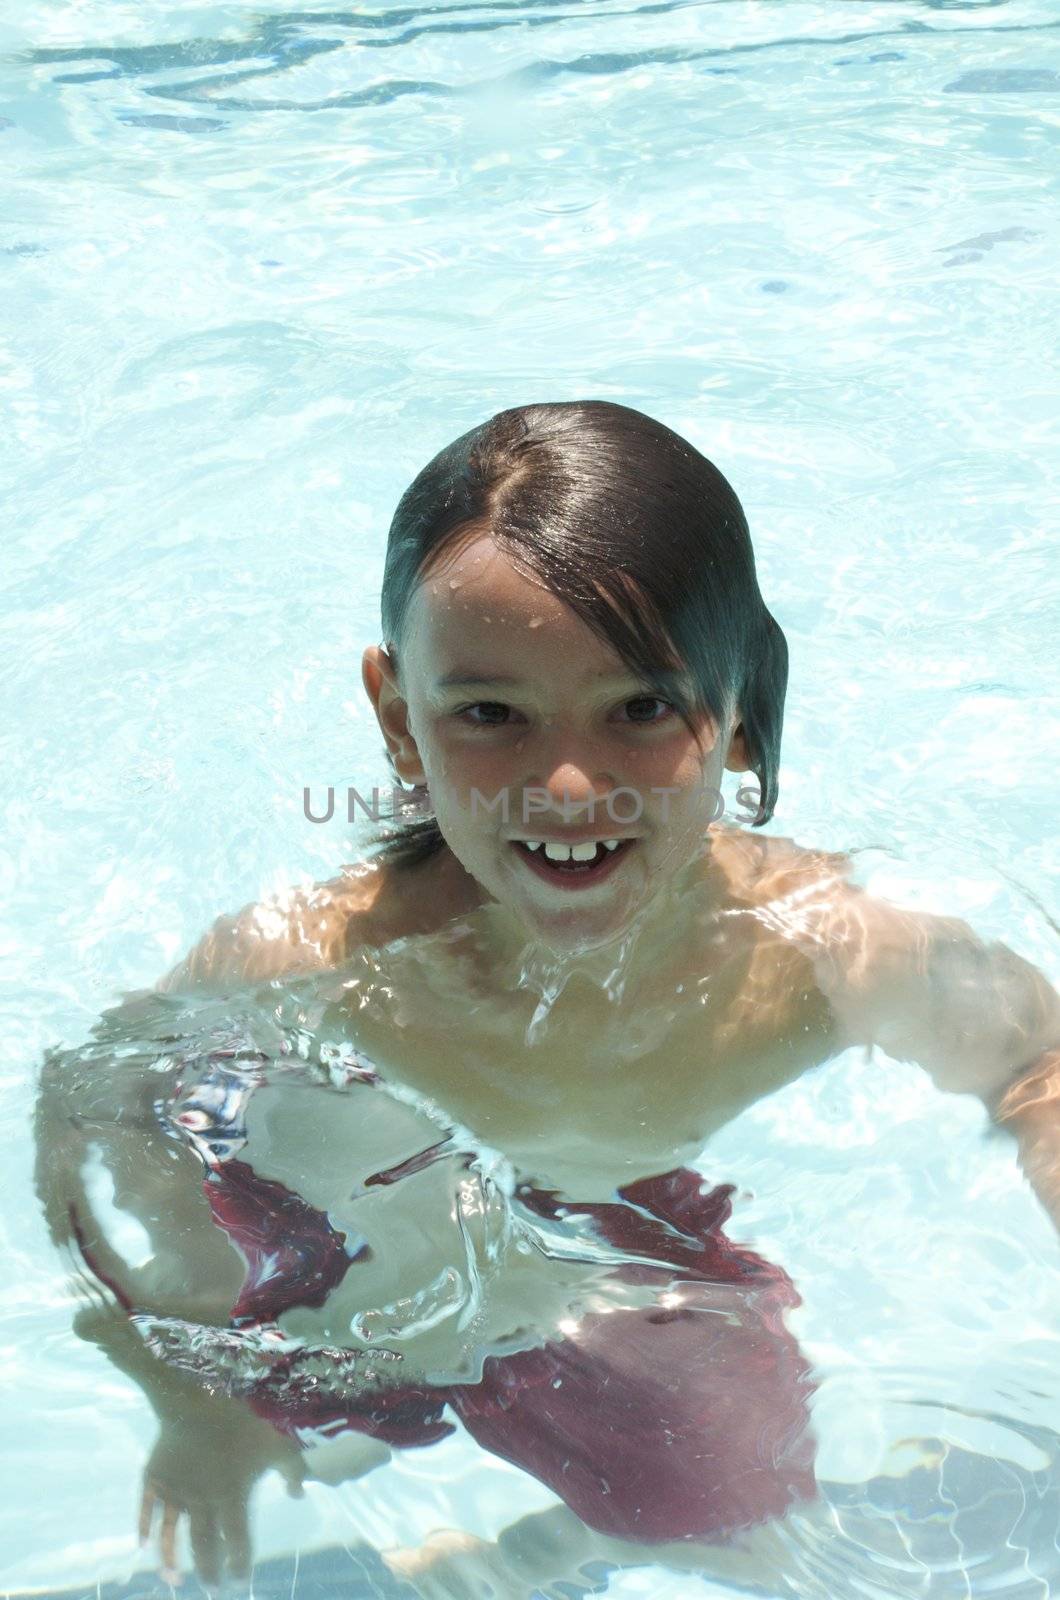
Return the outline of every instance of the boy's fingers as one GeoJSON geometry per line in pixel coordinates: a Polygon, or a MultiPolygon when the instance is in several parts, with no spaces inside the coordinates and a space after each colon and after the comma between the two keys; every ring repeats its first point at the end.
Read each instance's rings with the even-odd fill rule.
{"type": "Polygon", "coordinates": [[[230,1577],[245,1578],[249,1576],[251,1565],[251,1548],[246,1503],[229,1502],[224,1509],[223,1528],[229,1572],[230,1577]]]}
{"type": "Polygon", "coordinates": [[[164,1504],[160,1543],[160,1550],[164,1577],[171,1583],[178,1581],[180,1576],[176,1560],[176,1530],[181,1508],[168,1501],[164,1504]]]}
{"type": "Polygon", "coordinates": [[[139,1516],[138,1529],[139,1543],[145,1545],[149,1539],[154,1508],[156,1503],[156,1496],[152,1488],[146,1482],[142,1492],[139,1516]]]}
{"type": "Polygon", "coordinates": [[[221,1539],[216,1517],[211,1508],[193,1513],[190,1522],[190,1537],[195,1568],[202,1581],[209,1586],[215,1586],[219,1583],[221,1574],[221,1539]]]}

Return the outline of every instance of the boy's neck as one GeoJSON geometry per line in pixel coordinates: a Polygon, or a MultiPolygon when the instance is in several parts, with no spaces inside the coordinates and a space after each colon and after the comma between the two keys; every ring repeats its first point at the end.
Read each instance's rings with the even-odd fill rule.
{"type": "Polygon", "coordinates": [[[656,894],[621,934],[603,943],[575,950],[556,950],[472,880],[448,849],[438,867],[443,877],[461,876],[464,901],[452,919],[466,929],[498,989],[558,992],[568,987],[596,990],[600,996],[617,1003],[625,991],[637,988],[643,974],[655,977],[687,960],[694,943],[694,928],[724,904],[726,879],[714,860],[709,836],[701,853],[656,894]]]}

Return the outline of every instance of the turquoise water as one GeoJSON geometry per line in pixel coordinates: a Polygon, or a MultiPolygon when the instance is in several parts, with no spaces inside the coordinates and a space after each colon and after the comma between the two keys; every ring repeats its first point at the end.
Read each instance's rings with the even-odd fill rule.
{"type": "MultiPolygon", "coordinates": [[[[138,1389],[69,1331],[74,1300],[33,1198],[29,1120],[44,1050],[83,1043],[102,1009],[153,983],[217,914],[357,857],[357,833],[305,821],[302,788],[383,781],[382,752],[360,685],[360,650],[375,639],[385,533],[397,496],[437,448],[502,407],[547,398],[603,397],[641,408],[688,436],[731,479],[747,510],[766,596],[793,654],[779,808],[769,831],[859,854],[860,881],[905,904],[959,914],[1060,978],[1057,930],[1056,426],[1058,30],[1045,2],[445,6],[417,9],[22,4],[0,22],[0,475],[7,523],[2,568],[3,971],[3,1453],[11,1486],[0,1508],[0,1589],[94,1589],[149,1566],[134,1544],[135,1506],[154,1421],[138,1389]]],[[[834,1539],[808,1524],[790,1552],[795,1594],[1044,1595],[1060,1578],[1054,1539],[1060,1426],[1060,1251],[1054,1231],[975,1102],[941,1095],[916,1067],[848,1054],[755,1108],[710,1141],[700,1166],[740,1191],[730,1232],[788,1268],[805,1301],[789,1321],[819,1375],[814,1417],[834,1539]]],[[[267,1477],[253,1511],[259,1561],[415,1542],[440,1525],[493,1537],[517,1515],[555,1504],[547,1489],[456,1435],[350,1484],[312,1484],[300,1502],[267,1477]]],[[[654,1568],[615,1575],[609,1594],[727,1595],[726,1585],[654,1568]]]]}

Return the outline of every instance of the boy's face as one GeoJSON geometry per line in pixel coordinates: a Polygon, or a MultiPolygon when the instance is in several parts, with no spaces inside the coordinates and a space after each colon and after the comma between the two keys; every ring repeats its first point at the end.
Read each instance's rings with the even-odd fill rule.
{"type": "Polygon", "coordinates": [[[447,844],[464,869],[532,935],[560,953],[605,944],[621,936],[654,896],[701,854],[707,827],[717,814],[722,769],[747,770],[742,732],[720,731],[704,713],[695,723],[701,747],[674,709],[639,685],[617,654],[535,578],[524,575],[484,534],[454,545],[421,582],[410,604],[407,639],[397,669],[386,651],[374,646],[364,652],[363,679],[397,770],[405,783],[428,785],[431,805],[447,844]],[[551,870],[534,870],[544,852],[531,855],[515,840],[571,841],[576,838],[633,840],[616,852],[604,878],[573,889],[551,870]],[[476,680],[462,684],[445,683],[454,676],[476,680]]]}

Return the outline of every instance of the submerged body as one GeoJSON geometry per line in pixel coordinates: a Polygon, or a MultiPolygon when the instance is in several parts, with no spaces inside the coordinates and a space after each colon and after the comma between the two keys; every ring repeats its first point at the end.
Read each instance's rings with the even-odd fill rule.
{"type": "MultiPolygon", "coordinates": [[[[365,1447],[428,1444],[460,1420],[476,1440],[546,1482],[591,1529],[634,1542],[724,1539],[812,1494],[811,1374],[782,1318],[799,1298],[785,1272],[725,1235],[733,1193],[688,1169],[713,1130],[836,1049],[841,1036],[808,957],[775,927],[782,890],[836,872],[816,856],[716,828],[695,868],[710,881],[709,910],[691,877],[673,906],[681,935],[651,962],[552,967],[539,947],[514,971],[489,961],[489,901],[453,861],[398,875],[365,863],[288,902],[226,918],[156,989],[175,1003],[216,990],[221,1011],[245,988],[266,1002],[296,979],[297,1009],[320,1039],[349,1040],[368,1072],[338,1093],[321,1093],[290,1057],[275,1066],[268,1023],[217,1049],[172,1056],[164,1103],[184,1147],[157,1139],[158,1085],[145,1076],[131,1102],[118,1074],[75,1104],[116,1178],[116,1202],[148,1227],[153,1253],[139,1266],[123,1260],[72,1174],[81,1160],[70,1147],[54,1215],[69,1214],[84,1261],[165,1353],[168,1321],[188,1319],[252,1335],[271,1330],[307,1350],[332,1353],[335,1380],[345,1375],[343,1351],[391,1350],[401,1362],[377,1383],[301,1382],[301,1356],[277,1362],[240,1396],[277,1434],[296,1439],[360,1435],[365,1447]],[[503,1158],[507,1186],[475,1157],[482,1144],[503,1158]]],[[[353,1455],[355,1472],[379,1459],[353,1455]]]]}
{"type": "MultiPolygon", "coordinates": [[[[241,1395],[275,1439],[344,1438],[359,1441],[339,1475],[369,1471],[385,1446],[430,1444],[459,1418],[475,1440],[547,1483],[565,1503],[564,1544],[584,1554],[579,1527],[612,1541],[607,1550],[711,1548],[710,1570],[747,1576],[732,1539],[759,1528],[773,1559],[783,1559],[783,1534],[770,1522],[813,1496],[812,1373],[783,1319],[800,1297],[784,1271],[726,1236],[732,1189],[705,1185],[690,1168],[714,1132],[758,1100],[855,1042],[921,1058],[945,1085],[989,1094],[1013,1078],[1013,1052],[1035,1043],[1025,1024],[1038,975],[1008,951],[984,968],[981,946],[963,923],[897,911],[851,884],[851,860],[715,824],[671,900],[661,940],[555,961],[534,941],[504,960],[491,955],[492,901],[450,856],[406,872],[361,862],[329,883],[224,919],[156,989],[175,1002],[214,991],[221,1007],[249,986],[267,1001],[293,979],[309,1032],[350,1043],[373,1077],[413,1098],[366,1114],[365,1083],[312,1108],[297,1078],[263,1084],[247,1102],[247,1129],[258,1132],[253,1164],[223,1139],[206,1173],[188,1149],[159,1160],[135,1129],[113,1127],[128,1186],[120,1201],[146,1219],[157,1251],[140,1273],[111,1258],[88,1204],[72,1201],[85,1258],[113,1288],[124,1273],[126,1310],[288,1335],[326,1356],[307,1390],[296,1358],[241,1395]],[[342,1384],[346,1349],[392,1348],[402,1363],[383,1385],[342,1384]],[[475,1159],[480,1144],[502,1156],[512,1176],[506,1200],[475,1159]],[[561,1217],[566,1250],[517,1246],[561,1217]],[[955,971],[964,1010],[957,1016],[929,975],[955,971]],[[447,1296],[446,1272],[474,1277],[478,1302],[447,1296]],[[976,999],[993,1032],[962,1026],[976,999]]],[[[153,1488],[166,1506],[186,1504],[186,1488],[153,1488]]],[[[544,1528],[541,1562],[555,1559],[544,1528]]]]}
{"type": "Polygon", "coordinates": [[[812,896],[818,925],[841,892],[849,862],[716,825],[677,906],[685,921],[680,942],[656,961],[642,950],[636,962],[554,963],[530,945],[506,967],[489,962],[489,904],[452,857],[403,874],[364,864],[292,901],[281,915],[252,908],[222,923],[159,987],[165,991],[246,982],[317,970],[339,973],[338,1004],[349,1018],[350,1037],[383,1074],[434,1101],[446,1116],[507,1157],[521,1176],[584,1200],[608,1200],[621,1184],[661,1173],[697,1157],[711,1134],[762,1097],[830,1058],[850,1041],[824,991],[806,940],[793,933],[784,910],[795,893],[805,920],[812,896]],[[709,880],[710,898],[696,896],[702,881],[709,880]]]}
{"type": "Polygon", "coordinates": [[[227,1145],[204,1185],[214,1220],[237,1246],[248,1270],[231,1310],[234,1325],[276,1322],[289,1334],[342,1346],[345,1328],[401,1354],[400,1380],[360,1401],[329,1394],[326,1377],[308,1398],[282,1366],[250,1404],[284,1431],[354,1429],[390,1445],[428,1444],[449,1430],[446,1406],[481,1445],[534,1473],[598,1532],[644,1542],[717,1538],[779,1514],[814,1492],[810,1370],[781,1319],[800,1300],[786,1273],[726,1237],[732,1186],[711,1187],[682,1163],[699,1155],[712,1130],[836,1049],[837,1027],[807,958],[759,917],[768,852],[720,829],[699,864],[715,889],[722,857],[727,893],[707,914],[689,885],[680,959],[658,966],[630,993],[618,969],[603,986],[575,971],[561,987],[540,954],[511,987],[483,955],[474,893],[450,867],[419,879],[355,872],[302,907],[281,938],[214,943],[162,987],[223,979],[279,976],[280,966],[335,965],[325,1029],[346,1035],[385,1084],[402,1084],[505,1158],[515,1173],[506,1215],[495,1184],[443,1138],[411,1151],[407,1129],[401,1162],[364,1174],[366,1152],[388,1153],[377,1101],[365,1079],[351,1082],[345,1104],[311,1104],[295,1090],[293,1112],[282,1114],[283,1086],[261,1088],[247,1105],[247,1131],[286,1128],[284,1143],[253,1168],[227,1145]],[[553,1256],[534,1230],[542,1222],[562,1229],[567,1258],[553,1256]],[[291,1240],[286,1280],[269,1240],[291,1240]],[[470,1217],[479,1233],[474,1261],[463,1262],[470,1217]]]}

